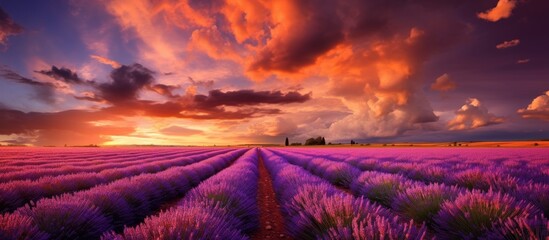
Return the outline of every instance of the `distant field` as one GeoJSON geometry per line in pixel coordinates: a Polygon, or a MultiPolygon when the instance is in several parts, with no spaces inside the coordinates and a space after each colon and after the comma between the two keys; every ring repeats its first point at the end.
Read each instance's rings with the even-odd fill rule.
{"type": "Polygon", "coordinates": [[[547,142],[528,142],[524,145],[485,142],[466,146],[438,147],[426,144],[427,148],[398,144],[385,146],[293,147],[239,148],[177,147],[53,148],[2,147],[0,153],[0,239],[278,239],[546,239],[549,235],[549,149],[544,147],[547,142]]]}

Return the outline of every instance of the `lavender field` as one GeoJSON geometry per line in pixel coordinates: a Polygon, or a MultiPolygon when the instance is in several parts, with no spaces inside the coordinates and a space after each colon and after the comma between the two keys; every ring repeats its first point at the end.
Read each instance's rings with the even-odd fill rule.
{"type": "Polygon", "coordinates": [[[0,148],[0,239],[264,239],[268,238],[301,239],[549,239],[549,150],[544,148],[199,148],[6,148],[0,148]]]}

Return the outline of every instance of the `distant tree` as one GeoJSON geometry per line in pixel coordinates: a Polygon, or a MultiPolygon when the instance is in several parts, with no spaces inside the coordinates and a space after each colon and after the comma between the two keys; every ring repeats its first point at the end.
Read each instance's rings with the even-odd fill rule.
{"type": "Polygon", "coordinates": [[[316,138],[310,138],[305,141],[305,145],[325,145],[325,139],[323,142],[323,137],[320,136],[316,138]]]}
{"type": "Polygon", "coordinates": [[[353,145],[357,143],[353,140],[351,140],[350,144],[353,145]]]}
{"type": "Polygon", "coordinates": [[[324,137],[322,137],[321,141],[321,145],[326,145],[326,142],[324,137]]]}
{"type": "Polygon", "coordinates": [[[286,137],[285,142],[285,146],[289,146],[289,141],[288,137],[286,137]]]}

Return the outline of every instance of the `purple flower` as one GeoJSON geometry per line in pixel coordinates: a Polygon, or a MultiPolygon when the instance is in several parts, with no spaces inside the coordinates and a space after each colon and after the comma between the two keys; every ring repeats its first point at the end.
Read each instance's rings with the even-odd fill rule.
{"type": "Polygon", "coordinates": [[[62,196],[57,198],[40,200],[35,204],[28,205],[17,210],[17,213],[31,218],[34,224],[41,230],[49,234],[51,238],[58,239],[97,238],[104,232],[110,230],[109,219],[104,216],[92,203],[84,199],[73,198],[69,196],[62,196]]]}
{"type": "Polygon", "coordinates": [[[405,217],[420,223],[426,221],[428,225],[431,225],[433,216],[439,211],[444,201],[448,200],[452,201],[457,197],[459,193],[464,191],[454,186],[448,186],[441,184],[433,184],[429,185],[417,185],[413,187],[405,189],[405,190],[396,196],[391,206],[394,211],[405,217]]]}
{"type": "Polygon", "coordinates": [[[479,237],[493,229],[493,225],[499,221],[506,221],[507,219],[522,218],[530,218],[540,213],[538,209],[532,205],[523,201],[518,201],[509,195],[491,191],[487,192],[474,191],[461,194],[453,201],[448,201],[444,202],[442,208],[434,218],[434,227],[440,237],[454,239],[479,237]]]}
{"type": "Polygon", "coordinates": [[[536,216],[533,218],[515,218],[501,219],[495,223],[493,228],[486,233],[481,239],[497,239],[520,240],[528,239],[530,240],[545,239],[549,238],[549,222],[542,216],[536,216]]]}
{"type": "Polygon", "coordinates": [[[5,240],[45,240],[49,238],[47,234],[41,231],[33,222],[32,217],[16,214],[6,214],[4,215],[0,215],[0,239],[5,240]]]}
{"type": "Polygon", "coordinates": [[[368,171],[361,174],[351,185],[351,189],[355,194],[364,196],[385,206],[390,206],[395,196],[406,189],[419,184],[412,181],[401,175],[392,174],[368,171]]]}

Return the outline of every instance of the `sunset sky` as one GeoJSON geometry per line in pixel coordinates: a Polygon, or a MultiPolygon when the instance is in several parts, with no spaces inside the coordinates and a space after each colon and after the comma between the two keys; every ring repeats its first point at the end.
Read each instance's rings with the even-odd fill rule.
{"type": "Polygon", "coordinates": [[[393,0],[242,0],[238,1],[220,0],[58,0],[54,1],[0,0],[0,143],[37,145],[130,144],[209,144],[283,143],[285,136],[293,142],[324,135],[326,142],[384,142],[549,139],[549,1],[545,0],[393,0]]]}

